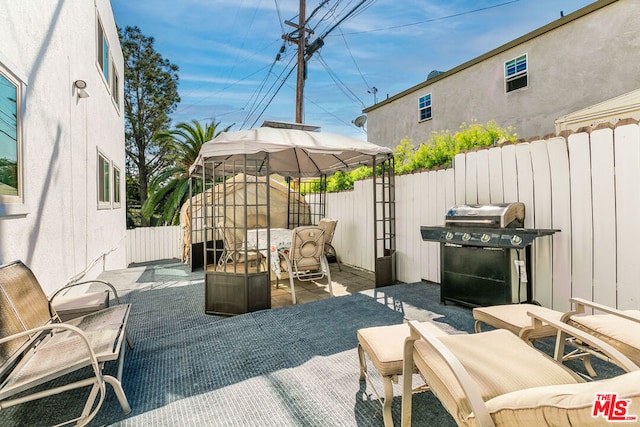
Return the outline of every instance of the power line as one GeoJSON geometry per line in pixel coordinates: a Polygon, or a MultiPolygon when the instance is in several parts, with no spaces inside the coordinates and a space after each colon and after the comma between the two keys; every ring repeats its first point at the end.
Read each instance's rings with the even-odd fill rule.
{"type": "Polygon", "coordinates": [[[370,88],[370,86],[366,80],[357,63],[354,56],[351,51],[351,50],[343,33],[341,29],[340,28],[340,33],[344,42],[346,48],[360,76],[368,89],[370,88]]]}
{"type": "Polygon", "coordinates": [[[393,29],[404,28],[417,25],[448,19],[470,14],[479,12],[491,9],[500,7],[521,1],[519,0],[513,0],[494,5],[476,9],[462,12],[450,15],[426,20],[412,23],[394,26],[378,29],[369,30],[346,33],[348,35],[362,34],[374,32],[385,31],[393,29]]]}
{"type": "Polygon", "coordinates": [[[318,52],[318,60],[323,66],[327,72],[334,82],[338,87],[350,100],[355,101],[360,103],[362,108],[366,107],[365,106],[361,99],[350,89],[346,85],[328,65],[322,56],[318,52]]]}

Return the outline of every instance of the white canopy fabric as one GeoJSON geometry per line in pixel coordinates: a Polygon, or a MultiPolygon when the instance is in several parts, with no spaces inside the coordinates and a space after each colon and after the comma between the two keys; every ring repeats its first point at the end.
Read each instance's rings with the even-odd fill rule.
{"type": "Polygon", "coordinates": [[[236,160],[240,162],[244,159],[244,155],[258,157],[268,152],[270,168],[268,172],[262,163],[252,163],[245,173],[253,175],[261,175],[277,173],[285,176],[304,177],[312,177],[332,174],[338,171],[348,171],[364,165],[372,166],[374,156],[379,156],[380,163],[394,155],[391,149],[354,138],[337,134],[290,129],[262,127],[240,131],[223,133],[203,145],[197,158],[190,171],[191,174],[201,173],[206,161],[223,161],[228,164],[236,160]]]}

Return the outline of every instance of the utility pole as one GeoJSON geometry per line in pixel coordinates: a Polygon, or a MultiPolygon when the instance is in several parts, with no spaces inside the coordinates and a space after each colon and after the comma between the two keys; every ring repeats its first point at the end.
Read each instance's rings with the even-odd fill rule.
{"type": "Polygon", "coordinates": [[[299,18],[297,48],[297,74],[296,97],[296,123],[303,123],[303,105],[304,85],[306,70],[305,56],[306,44],[306,32],[305,28],[306,22],[306,0],[300,0],[299,9],[299,18]]]}
{"type": "MultiPolygon", "coordinates": [[[[315,34],[312,30],[306,28],[307,19],[306,14],[306,0],[299,0],[299,19],[297,25],[291,21],[285,20],[284,23],[296,29],[294,32],[282,35],[282,39],[293,44],[297,45],[297,74],[296,97],[296,123],[303,123],[303,106],[304,88],[306,77],[306,63],[316,51],[320,49],[324,44],[324,38],[340,24],[354,13],[358,8],[364,4],[367,0],[362,0],[332,27],[308,45],[307,42],[307,34],[315,34]],[[293,35],[297,33],[297,38],[293,35]]],[[[318,7],[314,9],[309,17],[310,20],[329,0],[323,0],[318,7]]]]}

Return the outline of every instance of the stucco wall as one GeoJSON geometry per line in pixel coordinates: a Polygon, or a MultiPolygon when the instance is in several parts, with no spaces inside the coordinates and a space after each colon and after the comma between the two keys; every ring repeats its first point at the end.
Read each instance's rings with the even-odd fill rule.
{"type": "Polygon", "coordinates": [[[416,145],[427,140],[433,131],[448,129],[455,131],[461,123],[476,120],[481,123],[494,119],[500,126],[513,126],[520,137],[529,138],[555,132],[554,122],[558,117],[619,95],[640,87],[640,74],[632,64],[640,64],[640,35],[637,18],[640,13],[640,1],[620,0],[569,22],[570,15],[564,18],[568,23],[516,46],[505,49],[496,49],[495,55],[452,74],[448,73],[409,90],[397,99],[368,108],[368,140],[385,146],[394,147],[407,135],[416,145]],[[529,84],[527,88],[505,93],[504,84],[504,62],[528,53],[529,84]],[[428,93],[432,93],[433,119],[422,122],[418,121],[418,99],[428,93]]]}
{"type": "Polygon", "coordinates": [[[24,208],[13,211],[14,215],[0,215],[0,264],[20,258],[31,267],[47,292],[51,292],[77,276],[92,278],[105,268],[123,268],[125,264],[123,239],[125,235],[125,185],[124,114],[115,104],[97,62],[96,32],[97,16],[101,18],[114,63],[120,78],[120,100],[122,98],[123,59],[109,0],[61,0],[22,0],[0,3],[0,63],[23,80],[24,102],[22,117],[23,142],[24,208]],[[98,149],[121,170],[120,190],[122,201],[119,208],[97,209],[97,157],[98,149]],[[78,98],[73,82],[79,79],[86,81],[89,98],[78,98]]]}

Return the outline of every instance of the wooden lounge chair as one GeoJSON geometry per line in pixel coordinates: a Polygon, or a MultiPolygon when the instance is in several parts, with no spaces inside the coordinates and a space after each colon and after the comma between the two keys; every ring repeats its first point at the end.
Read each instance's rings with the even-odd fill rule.
{"type": "MultiPolygon", "coordinates": [[[[615,394],[617,399],[628,400],[631,409],[640,414],[640,371],[636,365],[616,349],[602,341],[564,323],[533,313],[537,320],[552,326],[562,333],[568,333],[606,354],[629,373],[601,381],[587,382],[575,373],[505,329],[500,329],[468,335],[435,336],[416,322],[409,322],[411,335],[405,342],[403,372],[405,379],[416,367],[435,395],[460,426],[572,425],[606,425],[607,419],[603,418],[605,403],[595,406],[601,410],[594,416],[594,404],[598,394],[611,396],[615,394]]],[[[403,383],[402,414],[402,426],[407,427],[411,425],[411,381],[403,383]]]]}
{"type": "Polygon", "coordinates": [[[78,388],[91,387],[88,397],[81,414],[62,424],[76,423],[83,426],[97,415],[105,396],[107,383],[113,387],[124,413],[128,414],[131,410],[121,384],[126,337],[126,326],[130,308],[130,304],[120,304],[83,316],[62,323],[31,270],[19,260],[0,267],[0,385],[0,408],[5,408],[78,388]],[[59,385],[51,381],[87,367],[91,368],[91,376],[63,385],[59,385]],[[118,364],[117,377],[102,374],[104,363],[115,360],[118,364]]]}
{"type": "MultiPolygon", "coordinates": [[[[532,341],[536,339],[555,335],[556,329],[550,326],[535,322],[527,315],[528,311],[540,313],[545,316],[568,324],[591,335],[598,337],[620,351],[635,363],[640,365],[640,310],[619,310],[580,298],[570,298],[574,309],[565,313],[530,304],[513,304],[474,308],[473,313],[475,320],[475,331],[480,332],[483,323],[498,328],[508,329],[525,340],[532,341]],[[590,309],[594,310],[600,314],[591,314],[590,309]]],[[[562,356],[563,360],[582,358],[586,368],[591,376],[595,376],[597,372],[591,367],[590,359],[592,355],[607,361],[606,355],[571,336],[564,336],[561,341],[556,342],[556,349],[557,357],[562,356]],[[575,347],[574,351],[564,354],[566,344],[575,347]]]]}
{"type": "Polygon", "coordinates": [[[296,304],[294,279],[305,281],[318,280],[326,276],[328,283],[330,295],[333,296],[332,284],[329,266],[324,251],[324,246],[325,228],[314,226],[301,226],[292,230],[291,248],[288,253],[279,253],[285,260],[289,277],[293,304],[296,304]]]}

